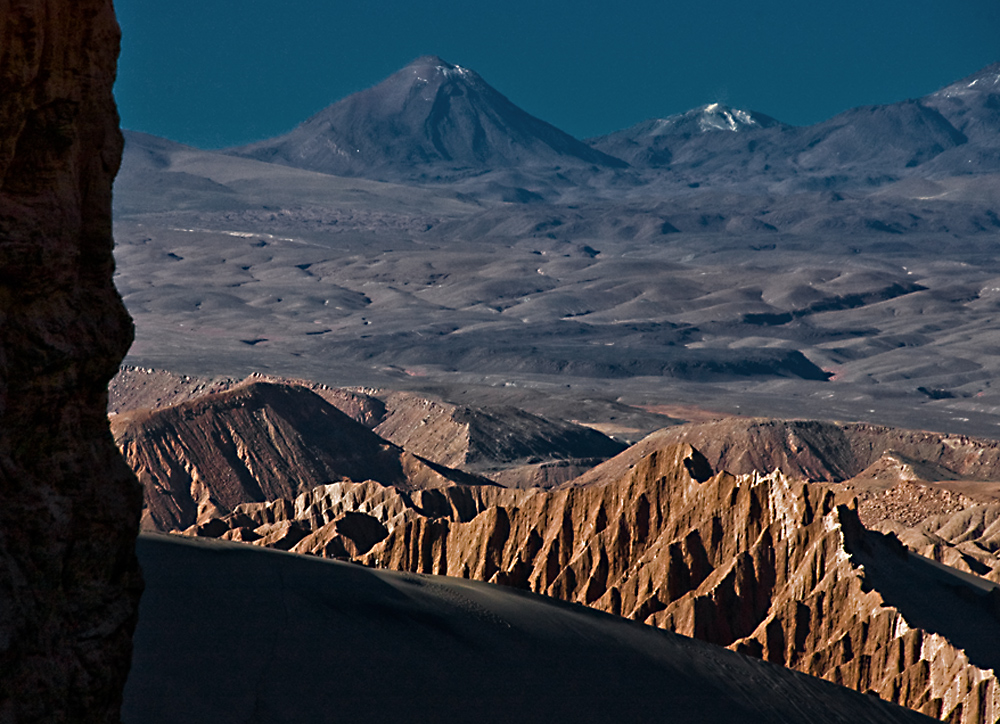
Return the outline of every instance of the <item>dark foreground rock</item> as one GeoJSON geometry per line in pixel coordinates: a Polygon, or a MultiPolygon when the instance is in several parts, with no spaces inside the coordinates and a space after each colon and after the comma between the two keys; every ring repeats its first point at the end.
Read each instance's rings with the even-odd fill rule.
{"type": "Polygon", "coordinates": [[[131,322],[112,283],[111,186],[121,156],[121,138],[112,93],[120,34],[110,0],[0,2],[0,492],[0,722],[117,722],[141,584],[134,548],[142,494],[115,447],[106,422],[107,387],[132,339],[131,322]]]}

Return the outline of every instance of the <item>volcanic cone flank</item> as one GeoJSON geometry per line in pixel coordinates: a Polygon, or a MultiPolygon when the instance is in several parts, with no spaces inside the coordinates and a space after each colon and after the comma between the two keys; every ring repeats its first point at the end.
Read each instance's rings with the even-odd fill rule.
{"type": "Polygon", "coordinates": [[[566,164],[622,167],[627,164],[592,148],[518,108],[473,71],[432,56],[420,57],[373,88],[354,94],[326,108],[284,136],[231,150],[236,155],[330,174],[388,179],[416,178],[460,171],[480,172],[488,169],[539,164],[566,164]]]}

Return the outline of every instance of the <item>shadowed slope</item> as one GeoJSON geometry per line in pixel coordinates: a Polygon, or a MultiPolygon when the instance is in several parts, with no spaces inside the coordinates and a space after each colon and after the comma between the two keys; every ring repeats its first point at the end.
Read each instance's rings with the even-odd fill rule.
{"type": "Polygon", "coordinates": [[[217,544],[143,536],[138,547],[148,579],[123,717],[125,724],[172,722],[266,721],[273,724],[309,721],[420,722],[652,722],[853,724],[930,721],[918,715],[844,689],[691,640],[584,609],[476,582],[381,572],[343,564],[217,544]]]}

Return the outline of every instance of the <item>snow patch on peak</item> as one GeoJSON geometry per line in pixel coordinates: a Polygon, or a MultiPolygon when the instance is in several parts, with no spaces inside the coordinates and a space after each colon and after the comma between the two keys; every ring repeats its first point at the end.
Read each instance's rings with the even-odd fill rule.
{"type": "Polygon", "coordinates": [[[462,77],[468,77],[471,72],[467,69],[457,65],[452,66],[444,65],[437,65],[436,70],[445,77],[457,76],[462,77]]]}
{"type": "Polygon", "coordinates": [[[717,130],[736,132],[746,127],[755,127],[760,125],[748,111],[724,107],[717,103],[707,105],[703,108],[698,121],[699,130],[703,132],[717,130]]]}
{"type": "Polygon", "coordinates": [[[950,85],[936,92],[932,96],[949,98],[954,97],[960,97],[971,94],[995,92],[1000,86],[1000,62],[987,67],[979,72],[950,85]]]}

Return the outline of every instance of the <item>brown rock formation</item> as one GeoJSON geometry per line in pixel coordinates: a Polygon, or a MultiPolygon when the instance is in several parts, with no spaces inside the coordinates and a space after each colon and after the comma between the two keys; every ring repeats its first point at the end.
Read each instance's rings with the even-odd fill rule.
{"type": "Polygon", "coordinates": [[[920,461],[915,474],[935,480],[1000,480],[1000,442],[963,436],[901,429],[862,423],[841,423],[801,420],[781,420],[761,418],[728,418],[718,421],[670,427],[652,434],[618,458],[619,466],[614,469],[606,467],[583,476],[579,482],[590,482],[615,476],[649,451],[673,443],[688,443],[700,451],[714,469],[740,474],[778,470],[792,478],[815,481],[842,482],[860,475],[879,462],[887,454],[904,463],[920,461]]]}
{"type": "Polygon", "coordinates": [[[511,505],[489,507],[468,523],[419,517],[397,526],[362,559],[367,563],[399,570],[464,576],[519,587],[584,604],[758,656],[866,692],[943,719],[970,724],[1000,719],[1000,689],[993,672],[1000,664],[1000,591],[986,582],[972,583],[907,552],[896,540],[863,529],[853,508],[837,504],[830,488],[793,482],[779,473],[768,476],[720,474],[708,477],[704,458],[686,444],[649,449],[625,474],[608,482],[528,495],[511,505]]]}
{"type": "MultiPolygon", "coordinates": [[[[625,446],[592,429],[564,422],[551,421],[512,407],[496,407],[488,410],[476,409],[435,401],[406,392],[389,392],[381,395],[386,407],[386,415],[374,429],[379,435],[412,452],[442,465],[481,473],[527,463],[536,464],[542,461],[588,459],[588,467],[594,465],[593,458],[602,460],[621,452],[625,446]]],[[[508,474],[508,482],[517,482],[508,474]]]]}
{"type": "Polygon", "coordinates": [[[222,722],[328,722],[422,724],[442,722],[580,724],[664,724],[931,724],[934,720],[868,696],[713,646],[582,607],[474,581],[388,572],[309,557],[277,554],[215,541],[149,534],[140,536],[138,551],[148,579],[137,635],[135,663],[128,682],[123,713],[126,724],[218,724],[222,722]]]}
{"type": "Polygon", "coordinates": [[[183,531],[186,535],[245,542],[260,546],[331,558],[355,558],[365,553],[399,526],[410,521],[426,519],[468,522],[484,511],[499,506],[514,506],[534,493],[529,491],[509,490],[498,486],[446,484],[435,488],[406,490],[372,481],[332,483],[318,486],[291,499],[280,498],[267,502],[240,503],[229,515],[210,518],[183,531]]]}
{"type": "Polygon", "coordinates": [[[140,580],[134,549],[141,500],[139,486],[114,447],[106,419],[107,387],[131,341],[131,324],[112,282],[111,187],[122,145],[112,93],[120,34],[110,0],[0,2],[0,343],[0,587],[0,722],[117,722],[123,685],[128,671],[140,580]]]}
{"type": "Polygon", "coordinates": [[[398,446],[433,463],[485,476],[506,487],[552,487],[570,480],[624,449],[624,445],[593,429],[561,421],[549,420],[510,406],[476,409],[437,401],[411,393],[366,388],[362,390],[338,388],[307,380],[255,373],[242,380],[228,377],[195,377],[149,368],[123,366],[109,386],[110,397],[109,412],[114,415],[141,410],[160,410],[212,394],[224,393],[245,384],[262,382],[303,387],[315,393],[348,416],[398,446]]]}
{"type": "Polygon", "coordinates": [[[361,482],[371,480],[406,490],[445,487],[458,483],[490,484],[486,480],[429,463],[382,439],[305,387],[250,381],[222,393],[207,395],[175,406],[153,411],[133,411],[115,416],[112,423],[115,438],[126,459],[144,486],[146,505],[142,526],[160,530],[181,530],[233,513],[242,504],[289,500],[324,483],[345,480],[361,482]]]}

